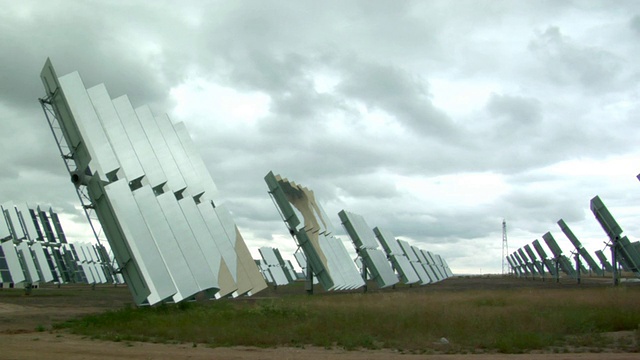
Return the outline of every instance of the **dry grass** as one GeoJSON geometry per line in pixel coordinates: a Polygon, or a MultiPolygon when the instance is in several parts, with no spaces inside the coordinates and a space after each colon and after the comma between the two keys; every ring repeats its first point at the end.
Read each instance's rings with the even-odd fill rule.
{"type": "Polygon", "coordinates": [[[203,343],[213,346],[247,345],[256,346],[301,346],[309,345],[351,348],[389,348],[410,352],[428,353],[493,352],[517,353],[533,350],[555,351],[568,348],[598,351],[612,345],[613,340],[602,334],[629,330],[636,338],[627,342],[623,351],[637,351],[640,320],[640,287],[617,287],[602,286],[586,288],[526,288],[491,290],[428,292],[411,289],[362,294],[290,295],[277,298],[246,301],[227,300],[168,305],[150,308],[127,308],[62,324],[74,332],[93,337],[116,340],[137,340],[161,342],[203,343]]]}

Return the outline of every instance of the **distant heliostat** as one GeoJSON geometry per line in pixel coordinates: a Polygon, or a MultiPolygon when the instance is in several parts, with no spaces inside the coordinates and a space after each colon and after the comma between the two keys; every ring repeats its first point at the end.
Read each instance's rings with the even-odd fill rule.
{"type": "Polygon", "coordinates": [[[67,242],[57,214],[50,207],[47,211],[39,206],[31,207],[25,204],[14,204],[9,201],[0,205],[0,281],[1,287],[22,287],[26,288],[45,283],[86,283],[90,284],[113,283],[122,283],[123,279],[119,275],[112,272],[111,260],[104,248],[97,244],[77,243],[72,244],[67,242]]]}
{"type": "Polygon", "coordinates": [[[304,253],[307,274],[313,274],[325,290],[348,290],[363,287],[365,284],[341,240],[332,236],[333,228],[325,212],[317,202],[314,194],[311,190],[270,172],[264,177],[271,195],[291,234],[304,253]]]}
{"type": "Polygon", "coordinates": [[[312,288],[309,275],[313,274],[326,290],[348,290],[364,287],[366,292],[366,280],[374,280],[379,288],[391,287],[401,281],[409,285],[418,282],[422,285],[441,281],[453,275],[446,261],[436,254],[411,246],[408,242],[396,239],[391,233],[369,226],[361,215],[342,210],[338,215],[356,250],[357,258],[352,260],[341,240],[333,236],[334,230],[327,215],[317,201],[312,190],[269,172],[265,177],[269,192],[282,217],[299,248],[294,255],[307,275],[307,285],[312,288]],[[361,269],[359,273],[354,263],[361,269]]]}

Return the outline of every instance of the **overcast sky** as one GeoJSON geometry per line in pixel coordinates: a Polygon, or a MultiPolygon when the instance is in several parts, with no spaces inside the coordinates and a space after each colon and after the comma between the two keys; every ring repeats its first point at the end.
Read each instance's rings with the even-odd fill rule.
{"type": "Polygon", "coordinates": [[[47,57],[51,58],[59,76],[78,70],[88,88],[104,82],[112,97],[128,94],[134,106],[150,104],[155,114],[168,113],[173,120],[185,122],[219,189],[218,198],[230,208],[254,256],[260,246],[277,247],[289,259],[296,248],[267,192],[263,177],[270,171],[313,189],[348,248],[352,249],[336,213],[343,209],[362,215],[371,227],[379,226],[417,246],[443,255],[455,273],[501,272],[502,218],[506,219],[511,252],[551,231],[567,254],[572,246],[555,223],[562,217],[590,252],[604,248],[605,236],[589,209],[589,199],[599,194],[633,242],[640,236],[640,183],[635,177],[640,171],[640,80],[640,1],[145,1],[18,1],[0,0],[0,204],[6,201],[51,204],[63,215],[63,225],[72,239],[86,240],[86,223],[37,99],[45,94],[38,75],[47,57]]]}

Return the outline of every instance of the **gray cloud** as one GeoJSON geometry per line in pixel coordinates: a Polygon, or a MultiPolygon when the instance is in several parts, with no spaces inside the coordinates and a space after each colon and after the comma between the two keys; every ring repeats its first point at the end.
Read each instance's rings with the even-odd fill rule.
{"type": "Polygon", "coordinates": [[[576,44],[568,37],[563,35],[559,27],[552,26],[540,33],[535,40],[531,41],[529,48],[543,61],[549,80],[562,84],[568,85],[577,83],[583,86],[585,91],[596,91],[605,88],[616,88],[625,80],[621,78],[624,63],[623,59],[604,49],[588,45],[576,44]]]}
{"type": "Polygon", "coordinates": [[[637,200],[630,185],[612,187],[606,178],[563,175],[544,176],[546,167],[568,160],[597,160],[638,154],[632,140],[640,136],[637,124],[640,67],[632,59],[637,59],[638,10],[635,2],[589,3],[435,2],[298,2],[286,5],[274,2],[207,3],[192,0],[178,5],[168,1],[134,4],[116,2],[82,3],[20,1],[7,4],[0,16],[0,48],[4,50],[0,69],[0,164],[0,200],[48,202],[77,216],[77,202],[36,99],[44,94],[38,75],[46,57],[51,57],[60,75],[78,70],[88,87],[104,82],[113,97],[127,93],[135,105],[150,103],[154,111],[171,113],[176,101],[169,91],[195,78],[243,93],[260,93],[270,99],[268,112],[244,127],[202,112],[197,118],[171,117],[185,122],[226,203],[252,246],[269,244],[291,250],[294,244],[273,242],[287,232],[266,192],[263,177],[270,169],[315,190],[338,228],[337,212],[343,208],[362,214],[372,226],[381,226],[450,257],[453,269],[499,269],[499,240],[501,218],[507,216],[515,234],[541,234],[554,228],[558,217],[577,224],[575,231],[590,236],[588,200],[598,192],[608,197],[612,207],[626,209],[637,200]],[[479,206],[472,198],[464,205],[438,206],[395,185],[392,175],[418,179],[476,172],[501,175],[509,191],[479,206]],[[460,98],[438,103],[437,80],[448,80],[460,98]],[[317,76],[328,76],[334,84],[321,92],[317,76]],[[480,103],[479,108],[466,108],[468,103],[480,103]]]}
{"type": "Polygon", "coordinates": [[[636,15],[632,17],[629,23],[632,30],[638,33],[640,33],[640,15],[636,15]]]}

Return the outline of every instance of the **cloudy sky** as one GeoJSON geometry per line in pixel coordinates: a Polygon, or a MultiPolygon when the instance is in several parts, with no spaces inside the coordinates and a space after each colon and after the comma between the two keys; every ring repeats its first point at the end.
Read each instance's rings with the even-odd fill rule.
{"type": "Polygon", "coordinates": [[[88,228],[37,99],[45,94],[38,75],[47,57],[51,58],[59,75],[79,70],[87,87],[104,82],[112,97],[128,94],[134,106],[150,104],[154,112],[185,122],[218,187],[220,200],[229,206],[253,254],[261,246],[278,247],[288,259],[296,248],[267,193],[263,177],[270,170],[314,190],[341,236],[345,234],[336,213],[343,209],[363,215],[371,227],[380,226],[417,246],[443,255],[455,273],[501,272],[502,220],[506,218],[510,251],[552,232],[567,254],[572,247],[555,223],[562,217],[590,252],[604,248],[605,236],[588,208],[590,199],[599,194],[633,242],[640,236],[640,184],[635,176],[640,172],[640,105],[640,4],[636,1],[206,1],[145,1],[134,5],[127,1],[0,1],[0,201],[50,204],[64,215],[63,225],[73,239],[85,240],[88,228]]]}

